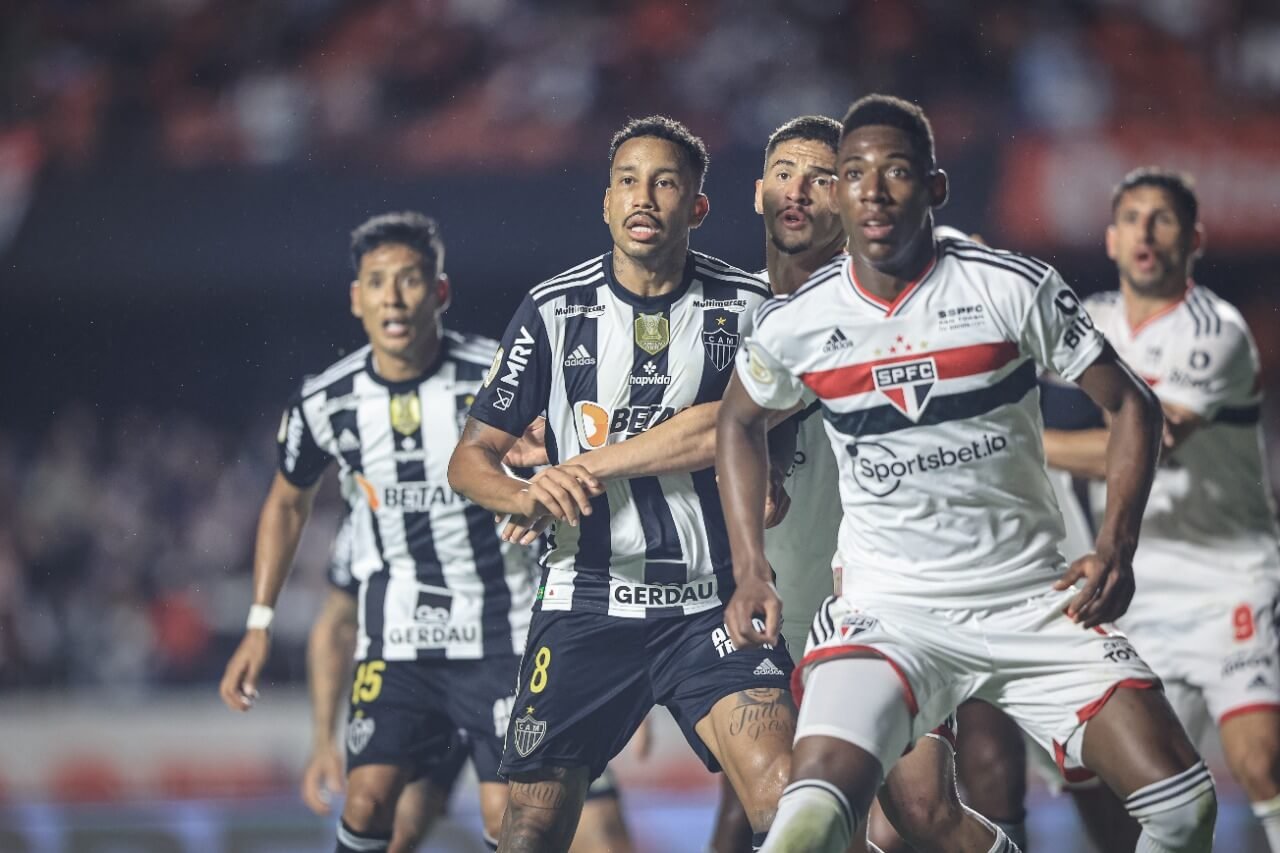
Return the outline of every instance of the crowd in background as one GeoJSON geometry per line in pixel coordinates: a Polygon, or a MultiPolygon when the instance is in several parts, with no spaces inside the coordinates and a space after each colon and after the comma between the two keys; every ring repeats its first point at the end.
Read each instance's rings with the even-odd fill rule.
{"type": "Polygon", "coordinates": [[[943,0],[653,0],[643,3],[553,0],[50,0],[31,4],[8,0],[0,46],[0,127],[34,127],[48,162],[70,169],[155,160],[179,169],[234,163],[256,166],[322,161],[414,172],[482,166],[513,169],[561,164],[627,118],[628,104],[644,103],[680,116],[717,147],[738,143],[754,147],[783,117],[844,107],[851,91],[889,90],[921,101],[948,137],[979,145],[1026,130],[1068,134],[1115,126],[1138,116],[1176,123],[1230,121],[1280,105],[1280,7],[1269,0],[977,0],[971,4],[943,0]]]}

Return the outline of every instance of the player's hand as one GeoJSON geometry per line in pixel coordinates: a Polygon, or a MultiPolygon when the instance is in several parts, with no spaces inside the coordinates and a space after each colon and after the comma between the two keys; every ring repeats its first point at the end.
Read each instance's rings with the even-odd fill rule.
{"type": "Polygon", "coordinates": [[[530,481],[526,490],[532,501],[528,510],[522,513],[525,517],[535,518],[542,515],[550,515],[573,526],[577,525],[579,517],[591,514],[590,500],[605,492],[604,484],[584,467],[573,463],[565,463],[538,471],[530,481]]]}
{"type": "Polygon", "coordinates": [[[330,744],[323,747],[317,746],[313,751],[304,770],[300,791],[303,802],[317,815],[325,816],[331,814],[331,804],[334,796],[342,794],[344,790],[344,772],[342,756],[335,745],[330,744]]]}
{"type": "Polygon", "coordinates": [[[782,602],[773,583],[758,579],[750,579],[739,584],[725,610],[725,624],[736,647],[740,649],[758,646],[765,644],[776,645],[781,621],[782,602]],[[758,630],[752,619],[763,617],[764,631],[758,630]]]}
{"type": "Polygon", "coordinates": [[[776,526],[784,520],[792,503],[784,484],[786,472],[770,464],[768,472],[768,481],[764,511],[764,527],[768,529],[776,526]]]}
{"type": "Polygon", "coordinates": [[[231,710],[243,712],[249,710],[258,696],[257,683],[258,677],[268,657],[270,648],[270,636],[267,630],[249,629],[229,661],[220,684],[219,691],[221,698],[231,710]]]}
{"type": "Polygon", "coordinates": [[[526,516],[516,515],[498,516],[498,523],[504,525],[500,534],[500,540],[526,546],[534,544],[542,533],[553,523],[554,519],[551,515],[543,515],[533,519],[526,516]]]}
{"type": "Polygon", "coordinates": [[[1116,620],[1127,611],[1136,588],[1130,560],[1122,558],[1109,549],[1099,548],[1098,552],[1087,554],[1074,561],[1063,576],[1054,584],[1054,589],[1065,591],[1082,579],[1086,582],[1068,604],[1066,615],[1087,629],[1116,620]]]}
{"type": "Polygon", "coordinates": [[[531,468],[548,464],[549,460],[545,444],[545,436],[546,420],[542,417],[538,417],[527,427],[524,433],[508,451],[504,457],[503,462],[510,467],[531,468]]]}

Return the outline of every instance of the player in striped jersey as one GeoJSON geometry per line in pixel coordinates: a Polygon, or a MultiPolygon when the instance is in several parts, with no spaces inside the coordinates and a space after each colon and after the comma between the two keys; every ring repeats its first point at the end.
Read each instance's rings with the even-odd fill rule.
{"type": "Polygon", "coordinates": [[[768,291],[749,274],[689,249],[689,230],[700,224],[710,207],[701,187],[707,164],[706,148],[686,127],[663,116],[632,121],[613,138],[603,214],[613,240],[613,249],[531,289],[512,319],[453,460],[449,477],[456,488],[485,507],[522,517],[523,525],[554,515],[553,545],[546,557],[502,767],[513,784],[502,840],[514,850],[562,850],[573,827],[587,783],[624,744],[655,702],[668,706],[694,750],[712,770],[722,766],[743,800],[756,833],[768,828],[787,770],[794,712],[785,683],[792,664],[784,647],[735,650],[722,623],[723,604],[733,589],[728,543],[712,468],[715,410],[732,368],[733,353],[768,291]],[[527,482],[510,476],[499,463],[528,425],[545,411],[549,466],[527,482]],[[680,429],[666,422],[688,407],[680,429]]]}
{"type": "MultiPolygon", "coordinates": [[[[1265,484],[1258,354],[1244,319],[1230,304],[1190,278],[1203,239],[1196,196],[1188,177],[1160,169],[1138,169],[1126,176],[1114,191],[1105,245],[1119,273],[1119,290],[1097,295],[1087,303],[1100,329],[1158,395],[1167,415],[1163,457],[1142,522],[1142,538],[1134,562],[1138,591],[1120,625],[1163,680],[1176,710],[1195,740],[1215,722],[1228,765],[1251,801],[1273,851],[1280,851],[1280,660],[1277,655],[1276,609],[1280,604],[1280,559],[1274,502],[1265,484]]],[[[1048,435],[1049,461],[1095,479],[1105,470],[1106,429],[1048,435]]]]}
{"type": "Polygon", "coordinates": [[[352,516],[352,574],[358,581],[357,666],[346,733],[348,792],[338,833],[337,851],[387,850],[398,794],[414,774],[448,760],[455,732],[461,728],[480,782],[481,809],[489,835],[496,834],[508,791],[496,772],[533,596],[532,567],[520,549],[501,542],[492,515],[448,487],[447,461],[495,348],[491,342],[442,331],[440,319],[449,304],[450,284],[442,269],[444,248],[434,221],[417,213],[376,216],[353,232],[351,252],[357,278],[351,285],[351,311],[361,321],[370,343],[306,381],[288,408],[278,434],[279,468],[261,512],[254,567],[254,600],[243,641],[228,664],[220,689],[224,702],[235,711],[251,707],[270,645],[269,626],[321,477],[335,461],[352,516]]]}
{"type": "Polygon", "coordinates": [[[882,778],[908,744],[966,699],[976,696],[1004,709],[1041,744],[1072,765],[1085,763],[1122,796],[1143,827],[1139,851],[1209,851],[1217,806],[1211,778],[1159,690],[1153,674],[1108,623],[1123,613],[1133,590],[1130,563],[1158,448],[1160,414],[1153,396],[1116,358],[1059,275],[1040,261],[959,241],[934,241],[931,210],[946,201],[947,178],[935,165],[932,133],[921,109],[907,102],[877,94],[855,102],[844,120],[835,194],[851,249],[788,298],[775,298],[760,311],[720,410],[717,458],[738,586],[725,614],[736,644],[768,643],[775,637],[780,606],[770,584],[758,509],[766,482],[762,449],[769,410],[791,408],[806,385],[819,395],[840,469],[844,519],[838,545],[844,572],[842,595],[821,607],[795,688],[804,688],[790,783],[764,850],[842,851],[856,835],[882,778]],[[1068,567],[1058,551],[1063,527],[1045,474],[1036,382],[1037,365],[1076,382],[1112,415],[1108,503],[1096,551],[1068,567]],[[825,349],[838,328],[852,345],[825,349]]]}

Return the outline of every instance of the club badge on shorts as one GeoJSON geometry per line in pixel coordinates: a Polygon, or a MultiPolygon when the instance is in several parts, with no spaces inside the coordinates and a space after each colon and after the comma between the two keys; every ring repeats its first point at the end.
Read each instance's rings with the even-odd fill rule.
{"type": "Polygon", "coordinates": [[[651,356],[655,356],[670,344],[670,324],[668,318],[662,314],[645,314],[641,313],[636,316],[634,323],[634,337],[636,345],[651,356]]]}
{"type": "Polygon", "coordinates": [[[527,757],[542,741],[546,733],[547,726],[546,722],[533,718],[531,708],[530,712],[516,719],[513,725],[513,736],[514,746],[518,754],[522,757],[527,757]]]}
{"type": "Polygon", "coordinates": [[[366,748],[374,733],[376,726],[375,721],[368,717],[358,716],[351,719],[348,724],[346,741],[349,752],[353,755],[357,755],[366,748]]]}

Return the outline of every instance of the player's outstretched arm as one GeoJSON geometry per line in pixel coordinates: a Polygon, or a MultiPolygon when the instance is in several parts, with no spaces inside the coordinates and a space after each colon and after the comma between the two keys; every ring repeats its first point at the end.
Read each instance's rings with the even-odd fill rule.
{"type": "Polygon", "coordinates": [[[1056,586],[1064,590],[1083,577],[1085,584],[1068,605],[1068,615],[1088,628],[1117,619],[1126,611],[1134,592],[1132,558],[1137,545],[1141,521],[1152,482],[1160,448],[1163,423],[1160,404],[1145,383],[1134,374],[1107,343],[1101,355],[1080,376],[1077,383],[1110,417],[1106,460],[1107,502],[1094,553],[1078,559],[1056,586]]]}
{"type": "Polygon", "coordinates": [[[257,678],[268,657],[270,646],[269,624],[272,611],[290,570],[306,521],[310,514],[318,484],[302,488],[294,485],[277,471],[260,513],[254,554],[253,601],[250,624],[239,646],[228,663],[220,685],[220,695],[226,705],[236,711],[248,711],[257,695],[257,678]]]}
{"type": "Polygon", "coordinates": [[[735,643],[740,647],[776,642],[780,624],[781,602],[772,583],[772,574],[764,553],[764,521],[761,508],[764,504],[767,485],[767,431],[771,410],[757,404],[743,387],[735,373],[729,384],[718,415],[716,459],[720,493],[732,552],[736,590],[726,609],[726,624],[735,643]],[[764,632],[756,630],[751,620],[756,616],[764,616],[764,632]]]}
{"type": "Polygon", "coordinates": [[[307,676],[312,715],[312,747],[301,785],[301,795],[305,804],[318,815],[329,815],[332,797],[343,792],[344,771],[342,753],[335,735],[343,696],[351,680],[352,659],[356,644],[357,610],[355,596],[338,589],[331,589],[309,635],[307,653],[307,676]]]}
{"type": "Polygon", "coordinates": [[[518,438],[470,417],[450,461],[448,477],[451,488],[492,512],[522,516],[533,521],[547,515],[576,526],[579,516],[591,514],[590,499],[604,492],[603,483],[579,464],[567,463],[543,469],[528,481],[512,476],[501,462],[518,438]]]}

